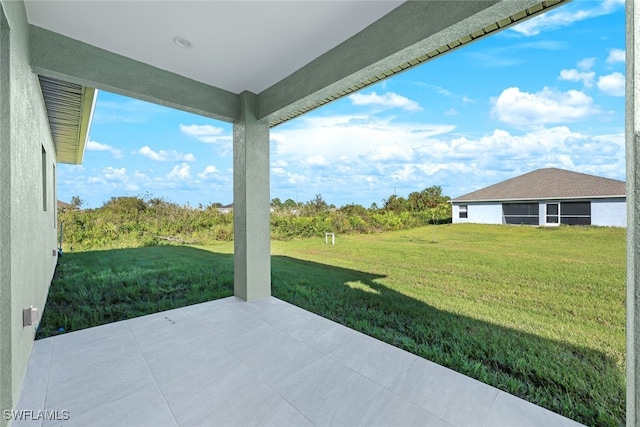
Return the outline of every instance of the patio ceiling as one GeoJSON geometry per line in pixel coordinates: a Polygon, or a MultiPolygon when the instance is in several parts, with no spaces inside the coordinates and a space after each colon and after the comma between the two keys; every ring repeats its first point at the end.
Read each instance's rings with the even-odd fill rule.
{"type": "Polygon", "coordinates": [[[247,91],[258,94],[258,119],[267,121],[273,126],[484,36],[562,4],[566,0],[412,1],[385,0],[311,1],[140,1],[128,2],[94,1],[88,2],[27,0],[25,4],[29,23],[32,67],[38,74],[145,100],[234,123],[238,113],[238,94],[247,91]],[[176,37],[183,37],[191,47],[179,47],[175,42],[176,37]]]}
{"type": "Polygon", "coordinates": [[[25,1],[29,22],[34,25],[182,76],[235,93],[247,90],[257,94],[263,91],[363,29],[401,4],[402,0],[369,1],[364,0],[346,1],[79,1],[25,1]],[[174,43],[174,37],[182,37],[191,42],[191,48],[181,48],[174,43]]]}

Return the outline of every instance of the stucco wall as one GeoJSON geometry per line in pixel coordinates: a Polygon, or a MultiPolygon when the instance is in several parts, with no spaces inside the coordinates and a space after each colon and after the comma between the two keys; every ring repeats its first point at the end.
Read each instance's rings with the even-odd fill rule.
{"type": "Polygon", "coordinates": [[[627,211],[625,199],[619,199],[605,199],[592,201],[591,206],[591,211],[592,225],[623,227],[627,227],[627,211]]]}
{"type": "Polygon", "coordinates": [[[488,203],[476,204],[466,203],[468,213],[467,218],[459,218],[459,204],[453,204],[452,217],[452,223],[472,223],[495,224],[502,224],[502,207],[500,203],[488,203]]]}
{"type": "Polygon", "coordinates": [[[10,202],[10,207],[5,206],[0,213],[0,252],[7,254],[0,259],[0,270],[11,273],[0,276],[2,290],[0,302],[0,318],[3,349],[0,353],[0,425],[6,425],[2,411],[13,408],[18,398],[34,339],[36,326],[22,328],[22,310],[32,304],[42,314],[56,261],[54,253],[56,246],[55,213],[55,191],[53,185],[53,167],[55,163],[55,150],[51,140],[47,118],[37,76],[31,70],[29,63],[28,40],[28,26],[23,2],[0,0],[8,29],[4,28],[0,44],[9,42],[9,61],[0,61],[1,96],[10,95],[3,102],[3,118],[0,124],[5,131],[0,131],[0,156],[4,159],[0,164],[0,202],[10,202]],[[46,151],[46,212],[43,205],[42,146],[46,151]],[[6,118],[5,111],[10,112],[6,118]]]}

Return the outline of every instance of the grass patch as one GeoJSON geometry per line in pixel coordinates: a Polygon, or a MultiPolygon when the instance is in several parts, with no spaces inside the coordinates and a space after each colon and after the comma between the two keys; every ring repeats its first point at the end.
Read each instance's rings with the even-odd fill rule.
{"type": "MultiPolygon", "coordinates": [[[[272,288],[275,296],[472,377],[588,425],[619,425],[625,421],[625,229],[586,227],[537,228],[457,224],[433,226],[371,235],[338,235],[336,245],[325,245],[321,238],[272,243],[272,288]]],[[[45,336],[64,326],[68,331],[231,295],[232,291],[232,242],[203,247],[170,246],[65,254],[55,275],[39,335],[45,336]]]]}
{"type": "Polygon", "coordinates": [[[180,246],[157,246],[153,247],[71,253],[67,253],[60,259],[50,289],[46,305],[36,338],[43,338],[62,332],[68,332],[211,300],[233,295],[233,259],[231,254],[216,254],[196,248],[180,246]]]}

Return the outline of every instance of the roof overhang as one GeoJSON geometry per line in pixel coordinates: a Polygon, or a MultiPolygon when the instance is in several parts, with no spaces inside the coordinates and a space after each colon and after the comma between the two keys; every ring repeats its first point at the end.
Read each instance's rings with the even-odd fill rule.
{"type": "MultiPolygon", "coordinates": [[[[467,20],[478,22],[488,18],[489,23],[471,31],[465,31],[472,22],[461,21],[447,28],[448,38],[439,33],[436,37],[428,37],[420,42],[394,53],[390,58],[372,64],[348,77],[351,83],[344,87],[333,89],[329,86],[324,90],[325,96],[305,104],[303,99],[291,104],[282,110],[277,110],[271,101],[277,97],[261,96],[261,108],[260,115],[268,118],[272,127],[361,89],[459,48],[479,39],[512,26],[522,21],[536,16],[571,0],[548,0],[525,4],[523,1],[500,1],[467,20]],[[499,16],[501,11],[503,18],[491,20],[491,16],[499,16]],[[392,66],[386,65],[392,62],[392,66]]],[[[304,86],[305,68],[313,67],[315,62],[327,60],[321,57],[267,90],[261,94],[269,95],[285,85],[294,86],[304,86]],[[298,75],[302,77],[296,82],[298,75]]],[[[358,52],[359,41],[354,37],[322,56],[326,57],[345,49],[358,52]]],[[[384,27],[383,19],[370,26],[369,30],[375,30],[376,26],[384,27]]],[[[398,8],[389,14],[401,14],[404,10],[398,8]]],[[[441,5],[446,5],[446,1],[440,1],[441,5]]]]}
{"type": "Polygon", "coordinates": [[[474,200],[455,199],[449,200],[453,204],[467,204],[490,203],[499,203],[522,202],[530,202],[551,201],[551,202],[567,200],[575,200],[573,201],[582,200],[609,199],[626,199],[626,195],[611,195],[589,196],[556,197],[542,198],[525,198],[519,199],[515,198],[507,199],[496,199],[474,200]]]}
{"type": "Polygon", "coordinates": [[[78,164],[82,163],[85,149],[87,142],[96,99],[97,89],[48,77],[38,76],[47,112],[52,138],[55,146],[57,162],[61,163],[78,164]]]}

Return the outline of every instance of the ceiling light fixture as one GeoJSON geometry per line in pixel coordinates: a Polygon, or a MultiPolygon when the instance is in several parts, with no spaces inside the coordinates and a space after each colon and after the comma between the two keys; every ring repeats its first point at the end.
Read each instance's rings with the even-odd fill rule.
{"type": "Polygon", "coordinates": [[[177,36],[173,38],[173,40],[174,44],[181,48],[189,49],[192,45],[191,42],[187,39],[183,37],[179,36],[177,36]]]}

